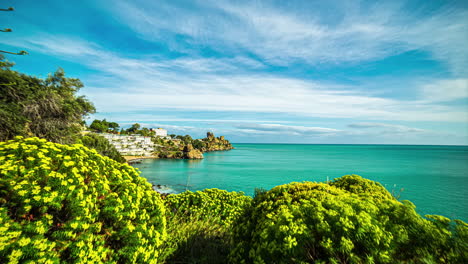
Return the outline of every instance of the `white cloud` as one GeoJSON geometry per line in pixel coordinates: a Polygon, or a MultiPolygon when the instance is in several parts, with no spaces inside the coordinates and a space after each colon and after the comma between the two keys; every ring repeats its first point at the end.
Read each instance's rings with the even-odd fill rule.
{"type": "Polygon", "coordinates": [[[30,48],[41,52],[47,54],[53,54],[63,56],[73,57],[80,56],[78,57],[91,56],[103,56],[107,53],[101,50],[99,46],[91,42],[86,41],[77,37],[71,37],[54,35],[46,33],[40,33],[32,37],[30,36],[10,39],[9,43],[16,46],[20,46],[26,48],[30,48]]]}
{"type": "Polygon", "coordinates": [[[437,80],[431,83],[426,84],[421,86],[421,91],[422,97],[426,100],[434,102],[445,102],[460,99],[468,98],[468,79],[446,79],[444,80],[437,80]]]}
{"type": "MultiPolygon", "coordinates": [[[[190,59],[165,61],[163,67],[161,62],[151,58],[133,59],[123,57],[107,51],[95,44],[65,37],[50,38],[37,36],[33,42],[19,41],[24,47],[81,63],[100,72],[95,78],[85,80],[86,88],[82,91],[95,103],[100,112],[153,111],[160,109],[257,112],[270,113],[284,113],[303,116],[333,118],[355,118],[373,120],[438,121],[461,122],[468,121],[466,109],[429,102],[423,98],[419,100],[408,101],[385,98],[371,95],[365,92],[357,92],[357,87],[285,77],[280,77],[269,74],[261,74],[245,73],[236,71],[229,74],[219,74],[215,71],[220,67],[195,59],[191,63],[190,59]],[[208,65],[200,72],[198,67],[192,67],[199,64],[208,65]],[[70,46],[57,48],[58,43],[70,43],[70,46]]],[[[225,69],[236,66],[236,60],[221,62],[225,69]]]]}
{"type": "Polygon", "coordinates": [[[363,123],[356,123],[350,124],[347,126],[351,128],[368,129],[382,129],[384,130],[379,132],[382,133],[386,133],[384,132],[395,133],[402,133],[406,134],[411,133],[421,133],[428,132],[427,130],[416,128],[400,125],[393,124],[379,123],[365,122],[361,122],[363,123]]]}
{"type": "Polygon", "coordinates": [[[277,124],[239,124],[234,127],[238,129],[250,133],[254,133],[267,134],[265,133],[274,134],[281,134],[300,135],[306,136],[329,135],[333,135],[342,131],[333,128],[315,127],[297,126],[277,124]]]}
{"type": "MultiPolygon", "coordinates": [[[[467,73],[468,55],[468,34],[467,11],[462,9],[442,9],[430,15],[404,11],[402,3],[394,2],[369,4],[365,7],[357,2],[353,4],[343,1],[326,4],[320,8],[308,7],[301,9],[291,10],[283,6],[279,7],[261,2],[200,1],[194,3],[195,8],[186,8],[167,3],[133,2],[122,0],[115,5],[114,12],[130,27],[146,39],[167,42],[167,33],[188,36],[187,44],[207,46],[228,53],[234,50],[245,50],[252,52],[270,63],[284,65],[299,61],[311,64],[357,62],[382,59],[389,56],[412,50],[428,52],[436,59],[446,63],[454,74],[462,75],[467,73]],[[327,16],[331,13],[336,14],[333,18],[334,23],[327,22],[327,16]],[[198,15],[201,9],[205,15],[198,15]],[[332,11],[323,13],[324,9],[332,11]]],[[[186,49],[179,43],[172,43],[174,49],[186,49]]]]}

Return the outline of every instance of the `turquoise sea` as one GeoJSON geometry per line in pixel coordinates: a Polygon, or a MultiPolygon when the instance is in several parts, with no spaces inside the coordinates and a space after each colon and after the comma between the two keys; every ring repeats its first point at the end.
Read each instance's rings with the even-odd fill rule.
{"type": "Polygon", "coordinates": [[[164,185],[176,192],[187,190],[201,190],[207,188],[217,188],[232,191],[242,191],[249,195],[253,194],[255,188],[269,189],[275,186],[295,181],[324,181],[348,174],[357,174],[369,179],[378,181],[402,200],[411,200],[416,206],[419,213],[426,214],[438,214],[468,221],[468,146],[422,146],[400,145],[309,145],[287,144],[234,144],[235,150],[206,153],[204,160],[145,160],[140,164],[135,165],[151,183],[164,185]]]}

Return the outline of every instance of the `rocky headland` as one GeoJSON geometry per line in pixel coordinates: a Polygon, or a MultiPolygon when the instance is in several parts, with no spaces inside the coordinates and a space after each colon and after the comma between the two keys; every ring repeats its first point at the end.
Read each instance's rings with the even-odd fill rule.
{"type": "Polygon", "coordinates": [[[155,146],[154,156],[158,158],[175,159],[203,159],[203,153],[207,152],[216,151],[221,151],[234,149],[233,148],[232,144],[222,136],[216,137],[212,132],[208,132],[207,137],[200,139],[193,139],[189,136],[177,136],[173,138],[169,139],[165,138],[157,138],[154,140],[155,146]]]}

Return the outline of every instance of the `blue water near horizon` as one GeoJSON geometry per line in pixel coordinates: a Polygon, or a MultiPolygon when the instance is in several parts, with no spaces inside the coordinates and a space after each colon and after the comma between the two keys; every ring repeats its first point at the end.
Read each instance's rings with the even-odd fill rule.
{"type": "Polygon", "coordinates": [[[204,153],[204,160],[144,160],[139,164],[133,165],[141,170],[143,176],[151,183],[165,185],[177,192],[188,190],[194,191],[209,188],[217,188],[232,191],[244,191],[248,196],[254,193],[255,188],[270,189],[275,186],[292,182],[312,181],[323,182],[349,174],[355,174],[381,183],[391,192],[400,196],[400,200],[410,200],[415,204],[420,214],[438,214],[468,221],[468,146],[432,146],[410,145],[319,145],[297,144],[234,144],[235,150],[204,153]]]}

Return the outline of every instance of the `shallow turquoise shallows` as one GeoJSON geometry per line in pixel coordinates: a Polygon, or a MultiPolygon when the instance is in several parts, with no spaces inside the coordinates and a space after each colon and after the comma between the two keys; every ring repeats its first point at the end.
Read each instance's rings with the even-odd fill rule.
{"type": "Polygon", "coordinates": [[[242,191],[249,195],[253,194],[255,188],[269,189],[275,186],[295,181],[317,181],[322,182],[348,174],[356,174],[381,183],[402,200],[411,200],[416,206],[419,213],[426,214],[438,214],[468,221],[468,146],[413,146],[381,145],[307,145],[275,144],[234,144],[235,150],[206,153],[204,160],[145,160],[140,164],[135,165],[151,183],[165,185],[177,192],[187,190],[201,190],[207,188],[217,188],[232,191],[242,191]]]}

